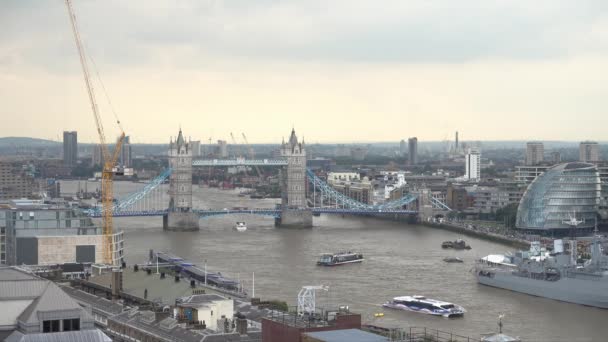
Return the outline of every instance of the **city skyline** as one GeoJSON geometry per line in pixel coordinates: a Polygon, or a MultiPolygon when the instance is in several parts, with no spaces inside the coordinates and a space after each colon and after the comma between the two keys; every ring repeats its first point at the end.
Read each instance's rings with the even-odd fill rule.
{"type": "MultiPolygon", "coordinates": [[[[483,4],[479,1],[463,1],[455,5],[390,2],[379,8],[374,2],[330,2],[285,3],[270,0],[257,3],[183,2],[174,7],[165,2],[146,2],[146,11],[139,11],[143,3],[101,2],[78,2],[74,4],[86,49],[94,60],[123,126],[136,143],[164,143],[180,124],[192,138],[226,139],[231,132],[245,132],[250,143],[275,143],[285,136],[286,127],[293,127],[310,142],[351,142],[354,135],[361,142],[397,141],[415,135],[422,141],[450,140],[456,130],[463,132],[462,140],[605,140],[602,129],[608,122],[602,106],[606,93],[602,75],[608,68],[608,22],[601,14],[606,5],[598,1],[582,7],[566,2],[483,4]]],[[[0,57],[0,94],[4,117],[19,117],[33,124],[23,125],[12,119],[0,128],[0,136],[27,136],[56,139],[62,130],[78,130],[80,142],[98,141],[65,8],[60,2],[33,3],[9,0],[0,16],[7,26],[0,40],[3,53],[0,57]]],[[[119,135],[102,88],[95,79],[97,96],[108,135],[119,135]]]]}

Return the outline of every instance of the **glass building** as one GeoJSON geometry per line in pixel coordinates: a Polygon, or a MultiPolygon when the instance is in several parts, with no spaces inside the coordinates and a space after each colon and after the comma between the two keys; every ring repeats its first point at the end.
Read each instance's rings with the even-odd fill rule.
{"type": "Polygon", "coordinates": [[[549,169],[535,179],[528,187],[521,200],[518,208],[516,224],[517,228],[528,230],[562,231],[566,235],[572,227],[563,222],[576,214],[576,219],[585,221],[576,228],[584,230],[594,229],[600,198],[601,186],[598,168],[592,164],[577,162],[571,162],[557,165],[549,169]]]}

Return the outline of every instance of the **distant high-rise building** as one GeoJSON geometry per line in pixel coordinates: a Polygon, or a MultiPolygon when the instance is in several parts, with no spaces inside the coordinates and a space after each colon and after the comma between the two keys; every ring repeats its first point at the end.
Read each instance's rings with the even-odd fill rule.
{"type": "Polygon", "coordinates": [[[91,162],[91,166],[103,166],[104,161],[102,149],[101,145],[97,144],[96,143],[93,147],[92,157],[91,162]]]}
{"type": "Polygon", "coordinates": [[[132,167],[132,147],[130,143],[130,138],[131,137],[127,136],[124,139],[123,144],[121,148],[120,154],[120,158],[119,163],[124,167],[128,168],[132,167]]]}
{"type": "Polygon", "coordinates": [[[599,154],[599,143],[590,141],[585,141],[580,143],[579,148],[579,161],[584,162],[592,163],[600,161],[599,154]]]}
{"type": "Polygon", "coordinates": [[[78,150],[77,131],[63,131],[63,161],[66,166],[72,166],[76,165],[77,160],[78,156],[78,150]]]}
{"type": "Polygon", "coordinates": [[[218,140],[217,142],[218,146],[217,155],[221,158],[227,158],[229,154],[228,153],[228,145],[226,141],[224,140],[218,140]]]}
{"type": "Polygon", "coordinates": [[[465,157],[466,162],[465,169],[465,178],[469,180],[473,180],[478,181],[481,177],[480,171],[481,167],[481,151],[474,149],[469,149],[465,157]]]}
{"type": "Polygon", "coordinates": [[[459,150],[459,135],[457,130],[455,133],[455,152],[458,152],[459,150]]]}
{"type": "Polygon", "coordinates": [[[418,141],[417,137],[413,137],[408,139],[409,159],[409,165],[416,165],[418,161],[418,148],[417,143],[418,145],[418,141]]]}
{"type": "Polygon", "coordinates": [[[527,142],[526,146],[525,165],[536,165],[541,164],[544,160],[544,147],[543,143],[539,142],[527,142]]]}
{"type": "Polygon", "coordinates": [[[555,152],[551,152],[551,161],[553,164],[557,164],[561,163],[561,153],[557,151],[553,151],[555,152]]]}
{"type": "Polygon", "coordinates": [[[201,156],[201,141],[199,140],[195,141],[190,141],[192,152],[193,159],[201,156]]]}
{"type": "Polygon", "coordinates": [[[399,152],[400,156],[405,156],[405,155],[407,151],[407,146],[406,141],[402,139],[400,142],[399,148],[399,152]]]}

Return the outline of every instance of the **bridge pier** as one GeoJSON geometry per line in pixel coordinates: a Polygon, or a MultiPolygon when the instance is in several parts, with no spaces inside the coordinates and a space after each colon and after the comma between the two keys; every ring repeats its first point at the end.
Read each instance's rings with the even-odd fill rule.
{"type": "Polygon", "coordinates": [[[163,215],[163,229],[169,231],[198,231],[200,227],[199,226],[199,214],[192,212],[169,212],[163,215]]]}
{"type": "Polygon", "coordinates": [[[276,219],[275,220],[275,226],[279,227],[288,228],[311,228],[313,225],[313,219],[312,210],[308,209],[287,209],[285,208],[281,210],[281,217],[276,219]]]}

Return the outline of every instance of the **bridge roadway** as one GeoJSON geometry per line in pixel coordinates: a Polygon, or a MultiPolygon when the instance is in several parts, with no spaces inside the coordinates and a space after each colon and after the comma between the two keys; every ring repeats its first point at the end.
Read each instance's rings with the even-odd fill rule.
{"type": "Polygon", "coordinates": [[[287,160],[283,159],[255,159],[251,160],[242,158],[238,158],[236,159],[219,159],[205,160],[201,159],[192,161],[192,166],[211,166],[215,167],[230,166],[287,166],[287,160]]]}
{"type": "MultiPolygon", "coordinates": [[[[310,208],[313,214],[333,214],[344,215],[348,214],[355,215],[373,215],[378,216],[396,214],[417,214],[417,211],[398,209],[353,209],[324,207],[318,208],[310,208]]],[[[236,214],[248,214],[273,217],[278,219],[281,215],[281,209],[268,209],[259,208],[255,209],[241,209],[235,210],[231,209],[221,210],[192,210],[199,214],[201,218],[216,216],[236,214]]],[[[145,211],[122,211],[114,212],[113,217],[162,216],[168,213],[168,210],[147,210],[145,211]]],[[[89,213],[89,217],[101,217],[101,212],[96,211],[89,213]]]]}

